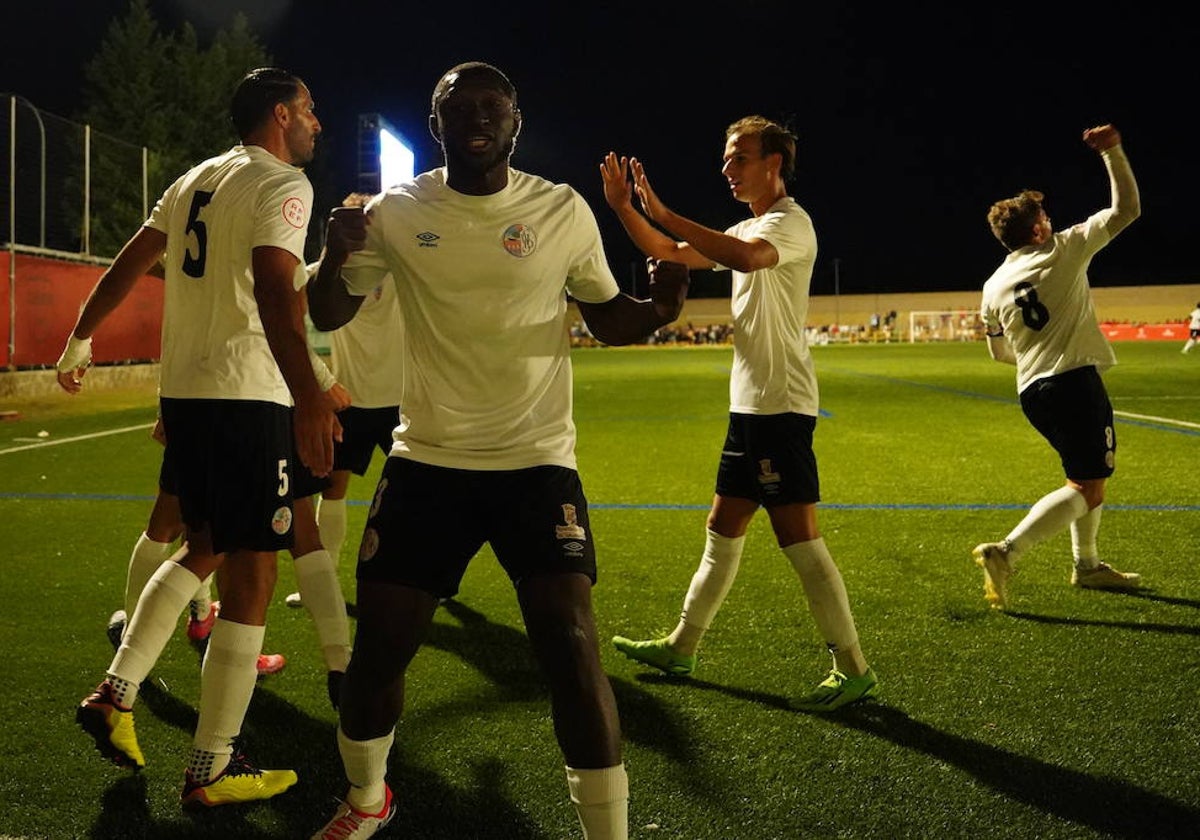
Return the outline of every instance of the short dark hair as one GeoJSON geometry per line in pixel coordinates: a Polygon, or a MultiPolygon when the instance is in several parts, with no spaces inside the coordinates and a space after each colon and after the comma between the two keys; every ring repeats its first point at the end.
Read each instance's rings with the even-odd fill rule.
{"type": "Polygon", "coordinates": [[[781,124],[758,115],[751,115],[738,120],[730,125],[726,130],[726,140],[735,135],[756,135],[760,138],[761,152],[764,157],[776,153],[781,155],[780,174],[784,181],[792,180],[795,168],[797,138],[793,131],[781,124]]]}
{"type": "Polygon", "coordinates": [[[252,70],[240,81],[234,93],[231,104],[231,118],[240,139],[244,140],[256,130],[273,111],[276,104],[289,102],[297,95],[303,82],[300,78],[282,68],[274,67],[265,67],[252,70]]]}
{"type": "Polygon", "coordinates": [[[446,97],[450,85],[460,77],[469,76],[479,76],[489,79],[516,105],[517,95],[515,87],[506,75],[494,65],[480,61],[470,61],[456,65],[444,73],[435,86],[431,99],[431,110],[435,115],[440,101],[446,97]]]}
{"type": "Polygon", "coordinates": [[[1042,211],[1043,193],[1033,190],[1024,190],[1017,196],[994,203],[988,213],[988,222],[992,232],[1005,248],[1012,251],[1030,244],[1034,228],[1042,211]]]}

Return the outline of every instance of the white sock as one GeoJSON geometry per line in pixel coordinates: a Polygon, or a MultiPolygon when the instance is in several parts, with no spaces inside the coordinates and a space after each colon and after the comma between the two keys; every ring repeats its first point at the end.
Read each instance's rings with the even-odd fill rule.
{"type": "Polygon", "coordinates": [[[337,743],[350,787],[346,800],[351,806],[360,811],[375,814],[382,809],[386,797],[385,781],[388,759],[395,735],[394,727],[387,735],[362,741],[353,740],[346,736],[339,725],[337,732],[337,743]]]}
{"type": "Polygon", "coordinates": [[[1070,528],[1071,532],[1073,557],[1075,568],[1081,571],[1086,571],[1097,568],[1100,562],[1098,554],[1097,538],[1103,506],[1101,503],[1083,516],[1072,522],[1070,528]]]}
{"type": "Polygon", "coordinates": [[[667,639],[674,651],[685,656],[694,655],[704,634],[709,628],[727,595],[737,575],[745,537],[729,538],[706,528],[706,545],[699,565],[689,585],[678,625],[667,639]]]}
{"type": "Polygon", "coordinates": [[[163,543],[152,540],[143,532],[136,542],[129,561],[124,598],[124,607],[127,617],[133,615],[139,598],[146,585],[156,570],[172,553],[172,543],[163,543]]]}
{"type": "Polygon", "coordinates": [[[782,548],[799,577],[818,631],[832,653],[849,650],[858,644],[857,630],[850,609],[847,592],[840,572],[834,563],[823,538],[793,544],[782,548]]]}
{"type": "Polygon", "coordinates": [[[611,767],[596,769],[582,769],[566,768],[569,793],[583,829],[584,840],[628,840],[628,810],[629,790],[627,774],[624,763],[611,767]]]}
{"type": "Polygon", "coordinates": [[[124,690],[118,701],[128,708],[136,698],[137,685],[145,679],[178,625],[179,618],[199,583],[197,576],[177,563],[169,560],[163,562],[147,584],[127,624],[121,645],[114,658],[108,672],[110,676],[118,677],[132,685],[132,691],[124,690]]]}
{"type": "Polygon", "coordinates": [[[1023,552],[1059,533],[1088,512],[1087,503],[1081,493],[1067,484],[1038,499],[1024,518],[1009,534],[1006,539],[1012,551],[1019,553],[1023,552]]]}
{"type": "Polygon", "coordinates": [[[228,764],[234,739],[238,736],[257,681],[257,657],[261,653],[266,627],[237,623],[218,616],[210,636],[201,673],[201,685],[198,720],[193,741],[192,761],[188,768],[198,781],[205,782],[220,774],[228,764]]]}
{"type": "Polygon", "coordinates": [[[335,568],[340,562],[341,552],[344,544],[347,530],[347,512],[346,499],[330,499],[322,498],[319,503],[317,516],[320,541],[333,557],[335,568]]]}
{"type": "Polygon", "coordinates": [[[333,558],[327,550],[321,549],[295,559],[295,573],[302,602],[314,620],[327,671],[345,671],[349,661],[351,646],[349,626],[345,603],[333,558]]]}

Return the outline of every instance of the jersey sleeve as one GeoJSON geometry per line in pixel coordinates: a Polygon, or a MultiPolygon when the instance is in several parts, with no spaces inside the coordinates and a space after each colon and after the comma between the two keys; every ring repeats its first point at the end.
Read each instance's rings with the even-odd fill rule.
{"type": "Polygon", "coordinates": [[[811,220],[804,214],[776,210],[764,214],[755,226],[753,238],[762,239],[773,244],[778,254],[778,266],[794,261],[815,258],[815,245],[816,239],[811,220]]]}
{"type": "Polygon", "coordinates": [[[585,303],[604,303],[616,297],[620,290],[608,264],[596,220],[590,208],[581,196],[572,190],[573,210],[573,235],[577,246],[573,251],[572,263],[568,271],[566,286],[572,297],[585,303]]]}
{"type": "Polygon", "coordinates": [[[265,178],[259,193],[251,247],[271,246],[281,248],[290,252],[303,264],[304,260],[304,249],[313,198],[312,185],[303,174],[297,170],[283,173],[277,177],[265,178]]]}
{"type": "Polygon", "coordinates": [[[371,222],[366,229],[366,238],[364,248],[349,255],[340,272],[349,294],[362,297],[369,295],[382,281],[389,271],[384,258],[384,232],[388,208],[383,202],[383,196],[378,196],[367,204],[365,209],[372,214],[371,222]]]}

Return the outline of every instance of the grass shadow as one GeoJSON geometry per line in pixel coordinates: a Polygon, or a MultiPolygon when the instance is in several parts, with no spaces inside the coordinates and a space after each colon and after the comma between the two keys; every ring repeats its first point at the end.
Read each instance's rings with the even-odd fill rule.
{"type": "Polygon", "coordinates": [[[848,706],[834,714],[818,715],[832,723],[878,736],[906,749],[923,753],[960,769],[1001,794],[1056,817],[1093,830],[1105,836],[1135,840],[1194,836],[1200,823],[1200,810],[1122,780],[1091,775],[1013,753],[972,739],[947,733],[913,718],[904,711],[876,702],[848,706]]]}

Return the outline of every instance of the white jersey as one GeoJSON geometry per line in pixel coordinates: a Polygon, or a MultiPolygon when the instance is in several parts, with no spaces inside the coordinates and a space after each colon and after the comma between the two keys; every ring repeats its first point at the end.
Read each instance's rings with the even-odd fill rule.
{"type": "Polygon", "coordinates": [[[328,333],[332,371],[338,382],[348,390],[354,407],[367,408],[395,407],[400,406],[406,368],[406,352],[403,339],[403,321],[393,277],[385,276],[366,296],[352,320],[338,329],[328,333]]]}
{"type": "Polygon", "coordinates": [[[252,252],[255,247],[272,246],[291,252],[301,263],[313,194],[311,184],[301,170],[284,162],[261,147],[238,145],[221,155],[203,162],[180,177],[160,198],[145,225],[168,235],[164,258],[165,288],[160,395],[169,398],[257,400],[292,405],[291,395],[267,343],[254,296],[252,252]]]}
{"type": "MultiPolygon", "coordinates": [[[[1093,365],[1102,372],[1116,363],[1116,356],[1098,325],[1086,273],[1093,256],[1136,216],[1119,215],[1111,206],[1065,231],[1054,233],[1044,244],[1026,246],[1011,252],[983,286],[981,317],[989,333],[996,334],[1002,330],[1012,346],[1016,358],[1018,394],[1038,379],[1093,365]]],[[[1101,153],[1114,185],[1114,208],[1118,182],[1133,181],[1126,157],[1119,146],[1101,153]]]]}
{"type": "Polygon", "coordinates": [[[1189,330],[1200,330],[1200,306],[1199,306],[1190,313],[1189,330]]]}
{"type": "Polygon", "coordinates": [[[409,369],[400,403],[409,422],[397,428],[392,454],[443,467],[497,471],[552,464],[575,469],[572,380],[566,319],[568,293],[583,302],[603,303],[620,293],[607,263],[594,214],[573,188],[511,169],[506,188],[487,196],[463,195],[446,186],[444,169],[436,169],[390,189],[371,201],[366,247],[351,256],[341,271],[350,293],[368,295],[388,272],[392,273],[404,319],[404,343],[409,369]]]}
{"type": "Polygon", "coordinates": [[[732,317],[734,329],[734,353],[730,382],[730,412],[741,414],[777,414],[790,412],[817,416],[819,407],[818,385],[806,336],[810,285],[817,249],[815,230],[807,212],[792,198],[785,195],[762,215],[747,219],[729,228],[725,233],[743,240],[762,239],[771,243],[778,252],[778,262],[773,266],[748,273],[733,271],[732,294],[732,317]]]}

